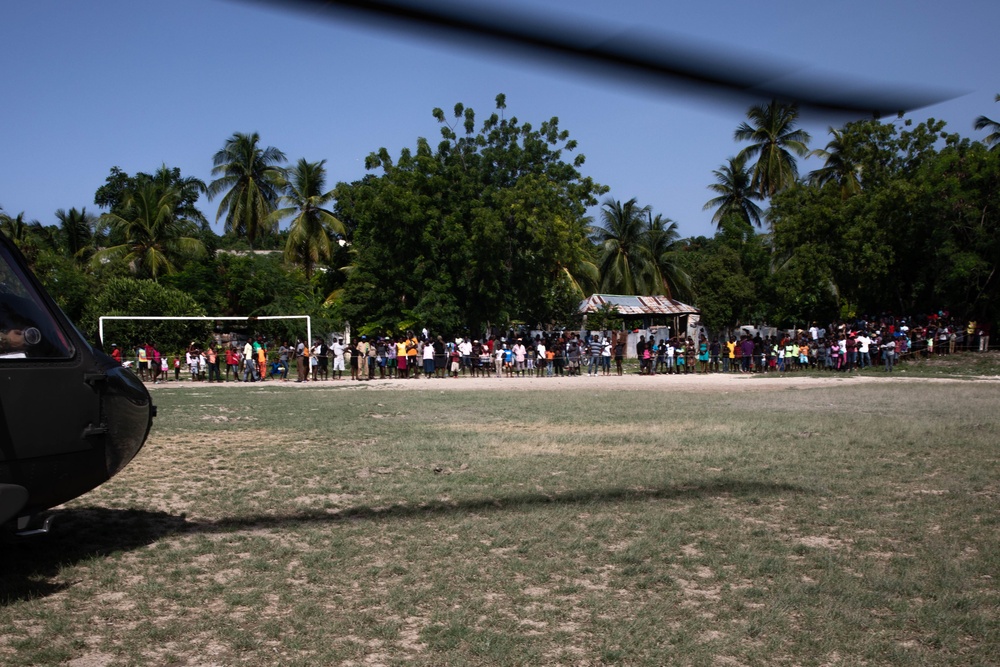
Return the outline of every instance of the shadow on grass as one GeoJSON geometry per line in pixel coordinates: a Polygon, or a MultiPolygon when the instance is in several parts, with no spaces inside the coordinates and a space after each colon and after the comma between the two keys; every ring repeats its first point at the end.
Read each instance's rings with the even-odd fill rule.
{"type": "Polygon", "coordinates": [[[789,493],[810,493],[810,490],[796,485],[724,479],[702,484],[681,485],[658,488],[613,488],[593,490],[577,490],[554,494],[534,493],[523,493],[481,498],[473,498],[451,502],[434,501],[416,504],[398,504],[374,507],[363,505],[339,509],[306,510],[288,514],[244,516],[188,523],[187,531],[199,533],[211,533],[250,529],[273,528],[318,523],[332,523],[348,520],[388,521],[419,516],[453,514],[470,514],[519,510],[537,505],[620,503],[655,499],[664,500],[723,496],[744,497],[765,496],[789,493]]]}
{"type": "Polygon", "coordinates": [[[165,536],[183,531],[186,524],[185,517],[161,512],[84,507],[56,511],[51,531],[47,534],[6,540],[0,547],[2,551],[2,570],[0,574],[0,606],[53,594],[70,587],[72,583],[52,581],[63,568],[93,558],[102,558],[120,551],[128,551],[146,546],[165,536]]]}
{"type": "Polygon", "coordinates": [[[550,505],[618,503],[651,500],[692,499],[719,496],[746,497],[809,493],[808,489],[794,485],[724,479],[705,483],[652,488],[617,488],[571,491],[557,494],[523,493],[445,502],[437,501],[412,505],[397,504],[384,507],[358,506],[335,510],[314,510],[283,514],[242,516],[209,521],[188,521],[185,516],[142,510],[120,510],[95,507],[71,508],[57,511],[52,531],[46,535],[14,540],[2,546],[2,570],[0,574],[0,606],[50,595],[70,587],[72,582],[52,582],[64,567],[149,545],[164,537],[180,533],[197,534],[234,532],[250,529],[277,529],[313,524],[334,524],[345,521],[391,521],[423,516],[519,511],[535,506],[550,505]]]}

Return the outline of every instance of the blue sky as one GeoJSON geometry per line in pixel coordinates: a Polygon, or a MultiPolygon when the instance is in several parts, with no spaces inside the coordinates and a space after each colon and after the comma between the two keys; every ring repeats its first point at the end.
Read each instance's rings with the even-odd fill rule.
{"type": "MultiPolygon", "coordinates": [[[[394,156],[423,136],[435,143],[440,131],[430,111],[463,102],[483,118],[492,112],[496,93],[507,94],[508,114],[535,125],[556,115],[587,158],[582,172],[611,187],[610,196],[622,200],[634,197],[678,223],[681,236],[711,235],[711,211],[703,211],[714,170],[740,149],[731,134],[744,117],[745,107],[579,71],[503,49],[480,50],[440,39],[281,10],[277,6],[226,0],[175,0],[168,2],[38,0],[3,4],[5,58],[0,70],[0,156],[0,207],[52,225],[57,208],[84,207],[94,213],[93,195],[115,165],[129,173],[153,171],[162,163],[209,182],[212,156],[233,132],[260,132],[262,143],[282,149],[291,161],[325,159],[331,185],[363,177],[365,156],[383,146],[394,156]]],[[[1000,3],[907,1],[775,2],[656,3],[647,1],[467,0],[466,4],[539,12],[568,22],[600,26],[611,37],[636,31],[682,37],[710,46],[776,58],[802,67],[796,75],[805,80],[825,72],[872,84],[917,85],[963,93],[954,99],[910,114],[916,122],[931,117],[947,120],[949,130],[980,139],[971,124],[979,114],[999,120],[996,26],[1000,24],[1000,3]]],[[[830,118],[806,118],[802,126],[813,135],[812,148],[825,147],[830,118]]],[[[198,203],[208,219],[214,220],[218,201],[198,203]]],[[[804,173],[821,165],[813,160],[799,164],[804,173]]]]}

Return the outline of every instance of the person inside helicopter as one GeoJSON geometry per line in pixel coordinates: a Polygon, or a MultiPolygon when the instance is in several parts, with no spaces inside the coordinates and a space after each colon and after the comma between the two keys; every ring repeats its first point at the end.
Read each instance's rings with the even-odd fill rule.
{"type": "Polygon", "coordinates": [[[0,317],[0,360],[69,358],[73,356],[73,348],[47,309],[43,300],[32,291],[27,281],[22,278],[11,256],[4,252],[0,252],[0,317]]]}
{"type": "Polygon", "coordinates": [[[54,338],[43,336],[43,330],[52,331],[55,324],[43,317],[39,317],[40,311],[29,299],[2,293],[0,297],[0,359],[48,358],[70,356],[66,350],[60,350],[58,346],[53,344],[54,338]]]}

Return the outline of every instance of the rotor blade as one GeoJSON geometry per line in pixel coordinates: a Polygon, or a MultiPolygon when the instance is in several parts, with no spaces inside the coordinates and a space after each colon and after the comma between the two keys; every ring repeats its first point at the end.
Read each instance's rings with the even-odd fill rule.
{"type": "Polygon", "coordinates": [[[519,47],[522,51],[559,59],[568,64],[600,69],[618,78],[624,75],[696,92],[738,97],[756,102],[773,98],[798,104],[801,108],[836,114],[884,116],[909,111],[948,99],[956,93],[878,84],[863,85],[843,78],[821,77],[796,67],[782,66],[742,52],[711,50],[678,37],[665,38],[624,34],[609,38],[606,31],[592,26],[558,24],[534,15],[491,12],[426,1],[418,3],[399,0],[252,0],[275,8],[295,6],[328,16],[334,14],[385,26],[386,22],[409,29],[430,29],[478,47],[487,46],[519,47]]]}

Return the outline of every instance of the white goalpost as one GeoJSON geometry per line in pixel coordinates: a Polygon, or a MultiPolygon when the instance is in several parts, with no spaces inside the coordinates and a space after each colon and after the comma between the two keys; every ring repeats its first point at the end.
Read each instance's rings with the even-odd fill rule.
{"type": "Polygon", "coordinates": [[[272,316],[251,316],[247,317],[229,316],[221,316],[215,317],[209,316],[99,316],[99,344],[104,347],[104,320],[140,320],[179,321],[239,321],[249,324],[258,321],[267,320],[302,319],[306,320],[306,340],[310,346],[312,342],[311,323],[311,317],[307,315],[276,315],[272,316]]]}

